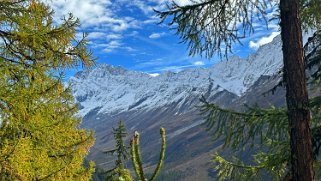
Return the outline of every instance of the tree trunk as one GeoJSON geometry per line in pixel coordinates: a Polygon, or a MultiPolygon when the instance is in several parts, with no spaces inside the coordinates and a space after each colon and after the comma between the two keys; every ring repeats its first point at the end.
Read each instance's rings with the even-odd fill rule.
{"type": "Polygon", "coordinates": [[[315,180],[315,175],[313,167],[313,163],[312,146],[310,124],[310,113],[308,107],[308,96],[304,66],[304,56],[301,25],[298,10],[298,0],[280,0],[281,22],[280,24],[281,28],[281,33],[283,45],[284,79],[286,82],[286,98],[288,110],[289,129],[291,152],[291,162],[292,180],[297,181],[310,181],[315,180]]]}

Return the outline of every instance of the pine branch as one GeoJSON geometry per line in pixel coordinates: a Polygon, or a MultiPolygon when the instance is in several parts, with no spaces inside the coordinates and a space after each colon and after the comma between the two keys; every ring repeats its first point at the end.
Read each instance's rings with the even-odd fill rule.
{"type": "Polygon", "coordinates": [[[143,170],[143,166],[141,154],[140,150],[139,141],[139,133],[136,131],[134,136],[135,152],[137,164],[139,168],[139,176],[142,181],[145,181],[145,175],[143,170]]]}
{"type": "Polygon", "coordinates": [[[140,175],[139,165],[138,165],[136,156],[135,145],[135,141],[133,137],[130,142],[131,148],[131,157],[133,166],[137,177],[141,176],[140,175]]]}
{"type": "Polygon", "coordinates": [[[157,166],[150,180],[150,181],[154,181],[159,173],[164,161],[166,146],[165,130],[164,128],[161,128],[160,131],[162,142],[160,154],[160,158],[159,158],[157,166]]]}
{"type": "Polygon", "coordinates": [[[212,161],[215,165],[214,170],[222,181],[226,179],[231,180],[260,180],[264,179],[260,176],[264,173],[268,173],[270,177],[273,177],[273,180],[281,180],[287,175],[288,171],[288,161],[290,153],[289,152],[289,145],[285,144],[284,146],[279,147],[272,151],[266,152],[259,152],[253,155],[254,161],[253,165],[246,165],[240,160],[233,156],[232,155],[231,162],[225,159],[221,156],[218,153],[214,152],[212,161]]]}
{"type": "Polygon", "coordinates": [[[267,26],[267,24],[265,8],[272,6],[272,3],[267,1],[251,1],[237,0],[232,2],[225,0],[206,0],[201,2],[191,1],[194,4],[183,6],[179,6],[178,4],[174,3],[167,5],[167,11],[155,11],[160,18],[160,23],[162,23],[169,19],[168,25],[172,28],[176,30],[176,34],[179,35],[182,42],[187,44],[190,51],[190,55],[200,54],[210,58],[216,53],[221,56],[225,55],[227,58],[227,54],[232,51],[232,44],[236,42],[241,44],[240,39],[244,37],[247,33],[251,34],[254,30],[252,24],[254,19],[263,20],[267,26]],[[221,48],[225,50],[223,54],[221,48]],[[239,26],[241,23],[241,29],[239,26]]]}
{"type": "Polygon", "coordinates": [[[206,121],[205,122],[208,131],[213,130],[213,135],[215,140],[223,137],[226,146],[231,146],[235,149],[246,145],[247,144],[251,144],[253,145],[256,138],[260,138],[261,143],[267,139],[274,141],[284,140],[288,139],[287,124],[287,119],[286,110],[283,108],[278,108],[262,109],[254,107],[247,107],[248,110],[245,112],[239,112],[232,110],[227,109],[223,109],[213,104],[207,102],[204,97],[201,100],[202,104],[201,109],[201,114],[204,115],[206,121]]]}
{"type": "Polygon", "coordinates": [[[212,162],[218,166],[214,167],[214,172],[218,172],[217,175],[219,178],[219,180],[223,180],[227,179],[234,180],[258,180],[258,172],[263,169],[265,168],[261,166],[251,166],[245,165],[241,162],[235,158],[233,159],[238,163],[234,163],[230,161],[225,160],[224,158],[220,156],[216,153],[214,153],[212,162]]]}
{"type": "MultiPolygon", "coordinates": [[[[140,150],[139,141],[139,133],[137,132],[135,132],[134,138],[132,138],[130,143],[131,147],[131,153],[132,161],[136,175],[140,181],[147,181],[146,176],[145,176],[143,171],[143,167],[140,150]]],[[[162,144],[160,154],[160,158],[159,158],[157,166],[154,171],[149,181],[154,181],[159,173],[164,161],[166,146],[166,140],[165,129],[161,127],[160,131],[162,142],[162,144]]]]}

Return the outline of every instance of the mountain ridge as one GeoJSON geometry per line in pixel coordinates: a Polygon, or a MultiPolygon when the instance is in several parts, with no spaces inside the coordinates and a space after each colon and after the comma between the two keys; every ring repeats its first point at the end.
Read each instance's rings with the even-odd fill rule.
{"type": "Polygon", "coordinates": [[[277,74],[282,66],[281,38],[278,35],[271,43],[261,46],[256,53],[251,55],[247,59],[242,59],[236,56],[232,57],[227,61],[222,61],[209,68],[196,68],[184,70],[178,73],[170,72],[163,73],[158,76],[152,76],[146,73],[128,70],[121,67],[115,67],[107,64],[99,65],[96,69],[79,72],[69,80],[73,87],[73,94],[80,105],[80,110],[78,114],[83,117],[94,110],[99,110],[98,113],[103,113],[114,114],[131,110],[149,110],[177,102],[181,102],[183,104],[186,99],[192,95],[198,95],[206,94],[210,97],[221,91],[225,90],[239,97],[243,95],[262,75],[271,76],[277,74]]]}

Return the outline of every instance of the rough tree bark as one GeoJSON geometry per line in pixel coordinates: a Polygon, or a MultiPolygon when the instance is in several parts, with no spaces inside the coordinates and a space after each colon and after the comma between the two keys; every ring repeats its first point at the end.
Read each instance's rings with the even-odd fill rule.
{"type": "Polygon", "coordinates": [[[292,180],[297,181],[311,181],[315,180],[315,175],[313,167],[313,161],[312,148],[310,124],[310,113],[308,107],[308,96],[304,66],[304,56],[301,25],[298,10],[299,0],[280,0],[281,22],[281,33],[283,45],[284,76],[286,83],[286,100],[288,109],[289,131],[290,135],[291,157],[291,162],[292,180]]]}

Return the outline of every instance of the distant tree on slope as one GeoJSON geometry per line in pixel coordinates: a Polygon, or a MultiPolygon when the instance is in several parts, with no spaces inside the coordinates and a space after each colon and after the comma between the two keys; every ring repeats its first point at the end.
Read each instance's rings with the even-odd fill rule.
{"type": "Polygon", "coordinates": [[[0,180],[89,180],[93,171],[93,163],[87,168],[83,166],[83,161],[94,141],[93,133],[79,128],[80,120],[74,116],[77,111],[77,107],[72,96],[70,88],[65,86],[63,82],[63,73],[65,69],[81,64],[88,66],[93,64],[91,53],[87,51],[85,39],[76,40],[76,29],[79,25],[79,21],[70,15],[66,17],[60,24],[53,24],[53,13],[48,6],[37,0],[0,0],[0,139],[0,180]]]}
{"type": "Polygon", "coordinates": [[[111,150],[105,151],[106,154],[116,154],[117,158],[115,162],[115,167],[112,169],[107,171],[106,175],[107,179],[108,180],[115,181],[122,180],[129,181],[133,180],[130,175],[129,170],[127,170],[125,166],[126,162],[129,158],[129,147],[125,145],[124,139],[125,139],[127,135],[127,131],[121,119],[118,123],[118,127],[117,128],[113,128],[113,132],[116,143],[116,147],[115,148],[111,150]]]}
{"type": "MultiPolygon", "coordinates": [[[[204,54],[207,58],[211,57],[216,53],[222,54],[222,46],[225,56],[230,51],[233,43],[239,42],[241,38],[254,31],[253,24],[253,19],[259,19],[267,21],[266,13],[268,8],[278,7],[280,14],[278,17],[280,21],[282,42],[283,58],[284,63],[283,72],[283,77],[286,88],[286,96],[287,110],[271,108],[273,110],[251,109],[245,114],[221,109],[214,105],[208,103],[204,100],[204,111],[208,113],[208,125],[211,129],[215,123],[218,133],[215,133],[217,137],[224,136],[227,145],[232,144],[235,148],[257,137],[261,137],[265,144],[269,149],[268,154],[263,154],[256,155],[256,161],[262,164],[270,170],[276,173],[277,177],[282,177],[282,170],[278,170],[282,165],[280,162],[291,167],[290,172],[293,180],[315,180],[315,174],[313,166],[314,162],[312,150],[311,118],[305,72],[304,53],[302,39],[302,27],[306,29],[320,29],[320,22],[321,2],[316,0],[298,0],[262,1],[240,0],[231,1],[229,0],[205,0],[195,1],[191,0],[191,5],[181,6],[175,3],[168,5],[168,10],[163,12],[158,12],[158,14],[163,21],[170,19],[169,25],[177,30],[177,34],[181,37],[182,41],[187,44],[191,55],[200,54],[204,54]],[[281,158],[277,158],[280,154],[273,155],[273,151],[284,154],[281,158]],[[215,116],[218,111],[220,116],[215,116]],[[262,122],[256,126],[256,122],[262,122]],[[277,160],[277,164],[272,163],[277,160]],[[290,157],[283,157],[287,155],[290,157]]],[[[228,172],[218,171],[219,175],[235,179],[235,170],[227,169],[230,164],[224,163],[219,158],[220,166],[216,170],[224,170],[228,172]]],[[[250,175],[261,166],[258,166],[256,170],[251,167],[242,170],[247,170],[250,175]]],[[[238,165],[238,168],[247,168],[244,166],[238,165]]],[[[232,168],[237,168],[237,163],[232,168]]]]}

